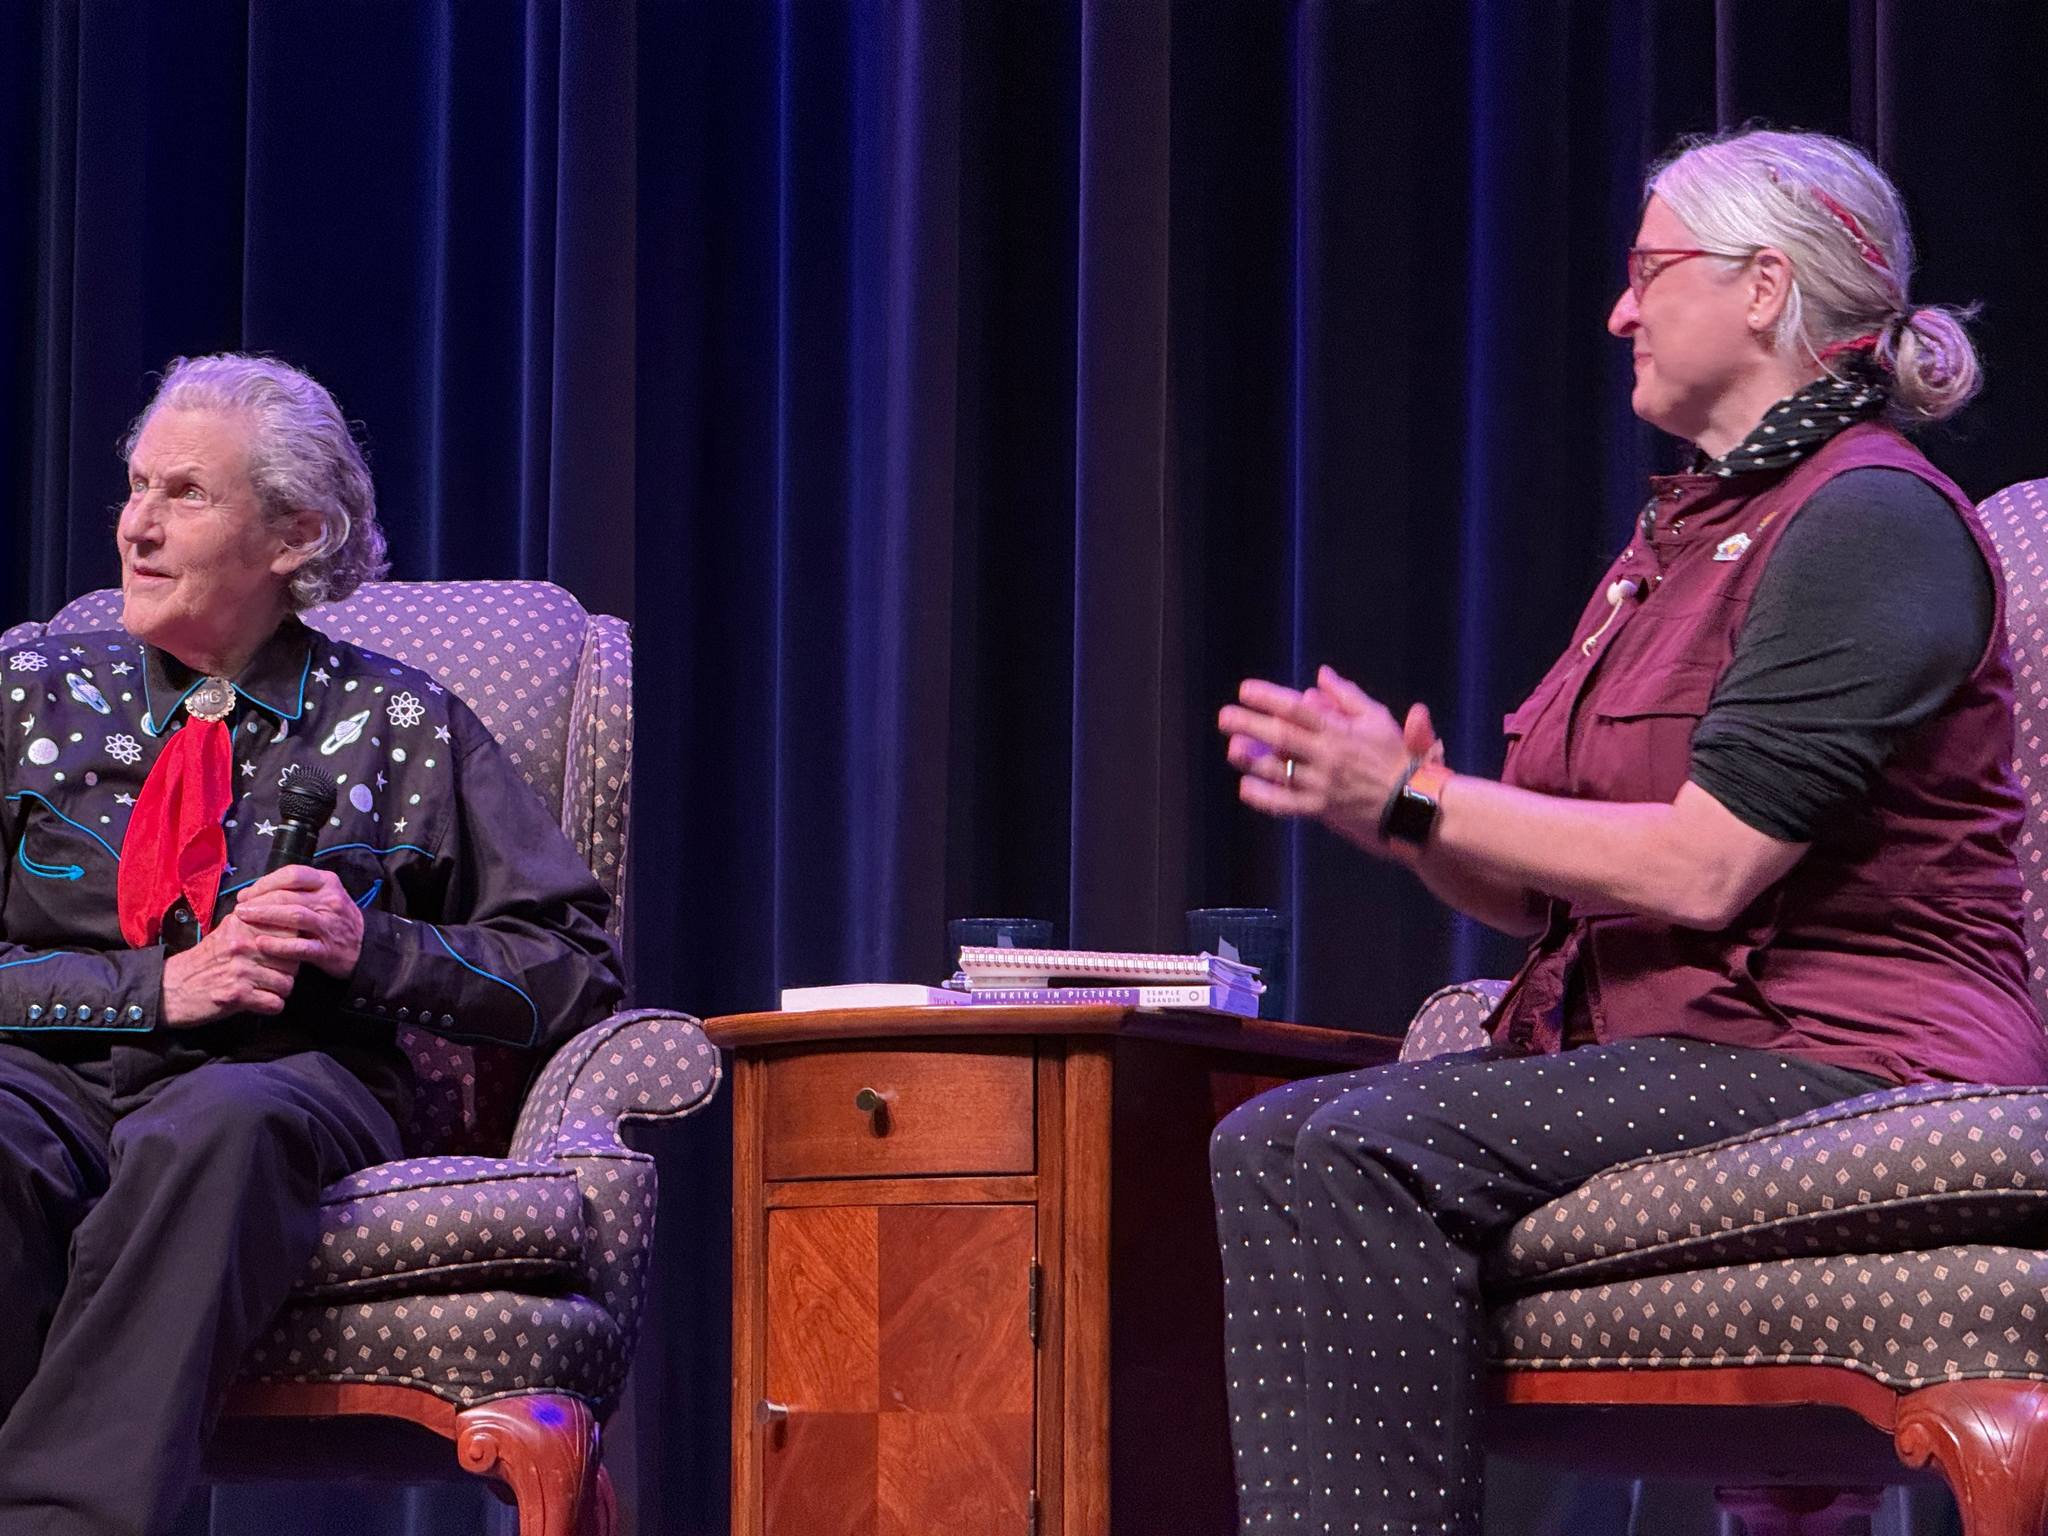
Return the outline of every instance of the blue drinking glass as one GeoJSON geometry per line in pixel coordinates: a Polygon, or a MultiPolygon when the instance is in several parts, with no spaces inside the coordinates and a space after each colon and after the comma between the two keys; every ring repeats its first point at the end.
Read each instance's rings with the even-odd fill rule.
{"type": "Polygon", "coordinates": [[[1274,909],[1253,907],[1197,908],[1186,913],[1188,951],[1192,953],[1208,952],[1258,967],[1265,989],[1260,999],[1260,1018],[1287,1020],[1290,1001],[1290,919],[1286,913],[1274,909]]]}

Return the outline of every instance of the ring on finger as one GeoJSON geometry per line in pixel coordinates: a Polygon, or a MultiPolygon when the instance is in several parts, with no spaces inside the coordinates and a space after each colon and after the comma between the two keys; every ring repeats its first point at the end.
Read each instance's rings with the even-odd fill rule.
{"type": "Polygon", "coordinates": [[[1284,785],[1290,789],[1293,785],[1297,765],[1295,757],[1289,756],[1284,759],[1284,785]]]}

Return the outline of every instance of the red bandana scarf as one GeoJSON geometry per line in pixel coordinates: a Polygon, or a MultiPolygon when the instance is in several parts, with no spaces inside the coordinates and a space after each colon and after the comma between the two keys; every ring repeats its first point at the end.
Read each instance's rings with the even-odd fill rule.
{"type": "Polygon", "coordinates": [[[210,925],[226,862],[226,842],[222,821],[231,804],[232,747],[224,719],[235,701],[232,687],[225,679],[208,678],[186,696],[187,723],[173,734],[147,776],[132,811],[118,869],[117,906],[123,936],[133,948],[157,943],[167,910],[183,896],[204,932],[210,925]]]}

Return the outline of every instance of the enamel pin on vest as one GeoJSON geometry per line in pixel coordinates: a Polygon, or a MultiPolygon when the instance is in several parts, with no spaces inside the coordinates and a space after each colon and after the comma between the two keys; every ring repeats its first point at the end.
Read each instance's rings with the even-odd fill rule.
{"type": "Polygon", "coordinates": [[[1718,562],[1731,562],[1737,560],[1745,553],[1752,543],[1751,535],[1739,531],[1717,545],[1712,558],[1718,562]]]}

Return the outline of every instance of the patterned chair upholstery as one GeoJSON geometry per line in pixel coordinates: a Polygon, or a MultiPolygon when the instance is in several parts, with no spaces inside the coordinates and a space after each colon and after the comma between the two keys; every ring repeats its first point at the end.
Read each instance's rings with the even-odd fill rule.
{"type": "MultiPolygon", "coordinates": [[[[416,1156],[359,1172],[324,1193],[320,1240],[291,1303],[254,1350],[216,1446],[216,1471],[273,1470],[287,1435],[264,1433],[280,1419],[399,1418],[455,1441],[461,1466],[510,1485],[526,1536],[604,1529],[611,1520],[610,1488],[599,1463],[597,1426],[618,1402],[642,1311],[655,1202],[654,1160],[621,1140],[623,1122],[684,1117],[707,1104],[720,1081],[720,1059],[691,1017],[641,1008],[616,1014],[567,1043],[534,1078],[525,1053],[403,1032],[418,1086],[409,1138],[416,1156]]],[[[586,612],[565,590],[540,582],[379,583],[306,616],[315,627],[432,672],[477,712],[534,790],[560,810],[561,826],[614,898],[614,931],[623,931],[631,751],[630,650],[623,621],[586,612]]],[[[17,625],[0,644],[117,625],[118,594],[102,590],[76,600],[45,625],[17,625]]]]}
{"type": "MultiPolygon", "coordinates": [[[[1874,1492],[1842,1484],[1899,1482],[1939,1472],[1957,1496],[1967,1536],[2039,1536],[2048,1531],[2048,1089],[1922,1084],[1864,1096],[1711,1145],[1638,1160],[1604,1172],[1518,1223],[1486,1265],[1501,1411],[1488,1422],[1493,1445],[1593,1469],[1716,1479],[1751,1533],[1847,1530],[1868,1515],[1874,1492]]],[[[2018,774],[2031,806],[2048,790],[2048,480],[2013,486],[1979,508],[2004,565],[2018,698],[2018,774]]],[[[1425,1002],[1406,1035],[1404,1060],[1477,1046],[1505,984],[1485,981],[1444,988],[1425,1002]]],[[[2048,1016],[2048,829],[2030,819],[2021,847],[2034,1002],[2048,1016]]]]}

